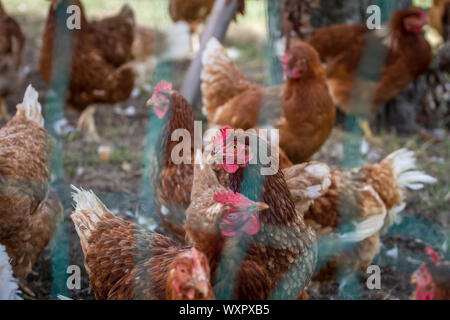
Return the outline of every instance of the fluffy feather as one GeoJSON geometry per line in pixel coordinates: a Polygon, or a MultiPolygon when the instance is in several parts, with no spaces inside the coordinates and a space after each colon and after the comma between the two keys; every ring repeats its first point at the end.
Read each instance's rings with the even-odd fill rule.
{"type": "Polygon", "coordinates": [[[437,179],[421,171],[417,171],[417,163],[414,152],[406,149],[401,149],[394,152],[388,156],[377,166],[368,167],[367,172],[371,171],[370,175],[384,172],[388,173],[390,171],[394,182],[394,186],[389,185],[387,181],[383,183],[372,175],[369,179],[373,181],[378,180],[375,184],[377,188],[377,192],[381,195],[388,209],[388,215],[383,230],[384,233],[392,223],[400,221],[399,213],[403,210],[406,205],[406,189],[416,190],[420,190],[424,188],[425,184],[435,184],[437,179]]]}
{"type": "Polygon", "coordinates": [[[26,90],[22,104],[17,105],[17,114],[22,115],[27,119],[34,122],[40,126],[44,128],[44,119],[42,115],[42,109],[41,105],[38,100],[39,95],[37,91],[30,84],[26,90]]]}
{"type": "Polygon", "coordinates": [[[382,227],[383,227],[385,218],[387,213],[386,208],[384,204],[379,196],[371,186],[365,186],[360,192],[363,201],[370,201],[375,202],[369,205],[362,205],[363,208],[369,208],[370,212],[364,213],[369,216],[364,219],[364,220],[356,224],[354,231],[346,233],[340,235],[341,240],[351,242],[360,242],[370,237],[379,232],[382,227]]]}

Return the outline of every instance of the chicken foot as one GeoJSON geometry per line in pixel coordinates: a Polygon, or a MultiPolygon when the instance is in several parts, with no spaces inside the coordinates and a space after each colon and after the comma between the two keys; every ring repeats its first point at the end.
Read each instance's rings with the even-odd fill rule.
{"type": "Polygon", "coordinates": [[[101,141],[100,136],[98,135],[95,123],[94,115],[96,111],[97,107],[98,106],[89,106],[88,108],[83,111],[79,118],[77,125],[77,130],[80,131],[86,131],[86,140],[89,142],[95,142],[100,143],[101,141]]]}
{"type": "Polygon", "coordinates": [[[375,137],[373,134],[368,120],[358,120],[359,124],[364,134],[365,139],[369,142],[376,145],[380,145],[382,143],[380,139],[375,137]]]}

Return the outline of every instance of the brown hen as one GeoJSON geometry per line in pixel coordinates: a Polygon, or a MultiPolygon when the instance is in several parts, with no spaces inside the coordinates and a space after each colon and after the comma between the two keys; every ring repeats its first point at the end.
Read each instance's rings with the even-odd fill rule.
{"type": "Polygon", "coordinates": [[[430,25],[434,28],[445,38],[445,31],[444,20],[446,13],[446,12],[450,12],[450,0],[434,0],[433,3],[432,7],[429,9],[428,14],[428,18],[430,25]]]}
{"type": "MultiPolygon", "coordinates": [[[[326,69],[326,74],[332,98],[336,105],[346,112],[352,112],[350,104],[350,95],[355,85],[355,79],[357,75],[360,63],[368,37],[373,36],[386,47],[387,53],[383,69],[380,73],[380,79],[377,83],[373,83],[367,88],[376,87],[373,96],[368,97],[367,106],[373,110],[377,107],[391,100],[419,76],[426,72],[431,61],[431,48],[421,31],[426,19],[425,15],[421,9],[408,9],[395,12],[389,25],[378,31],[370,32],[366,25],[337,25],[318,29],[312,32],[308,42],[312,46],[317,50],[322,61],[327,64],[326,69]]],[[[368,92],[369,96],[373,92],[368,92]]]]}
{"type": "MultiPolygon", "coordinates": [[[[391,225],[400,219],[399,213],[403,210],[406,204],[406,188],[417,190],[423,188],[424,184],[435,183],[436,179],[416,170],[416,161],[413,152],[402,149],[391,154],[379,164],[371,165],[358,169],[346,170],[338,169],[331,172],[331,184],[328,190],[314,201],[304,215],[307,222],[315,228],[320,238],[333,232],[339,232],[343,227],[348,229],[348,224],[354,221],[360,221],[369,217],[380,218],[381,224],[376,224],[369,232],[360,238],[357,245],[334,254],[334,260],[329,256],[324,259],[331,261],[321,269],[316,279],[321,280],[335,280],[337,268],[344,272],[365,271],[379,251],[379,245],[380,235],[386,232],[391,225]]],[[[319,249],[319,257],[321,253],[319,249]]]]}
{"type": "Polygon", "coordinates": [[[62,214],[63,209],[56,196],[49,191],[50,169],[50,163],[53,141],[43,126],[44,122],[41,112],[41,106],[38,101],[38,93],[30,86],[26,91],[23,103],[18,105],[16,114],[0,132],[0,243],[4,245],[10,257],[15,277],[24,278],[30,273],[35,262],[42,251],[48,243],[62,214]]]}
{"type": "Polygon", "coordinates": [[[49,0],[52,2],[47,19],[40,59],[40,71],[46,82],[51,82],[52,74],[59,71],[53,70],[54,62],[53,54],[56,31],[56,12],[66,12],[66,8],[71,5],[75,5],[80,8],[81,16],[81,28],[73,30],[72,62],[69,89],[67,100],[68,105],[83,113],[79,120],[78,127],[88,129],[89,138],[96,141],[100,140],[95,128],[94,119],[95,107],[89,106],[96,103],[115,103],[128,99],[134,87],[134,73],[131,68],[124,65],[131,60],[131,49],[134,39],[135,27],[134,14],[129,6],[125,6],[117,16],[99,21],[87,21],[83,7],[79,0],[49,0]]]}
{"type": "Polygon", "coordinates": [[[210,299],[214,298],[210,281],[210,271],[207,259],[202,253],[192,247],[180,247],[175,241],[156,233],[147,233],[135,223],[128,222],[112,214],[96,196],[93,192],[82,191],[74,187],[75,192],[73,196],[76,206],[75,210],[71,216],[80,239],[81,246],[85,257],[85,264],[96,299],[124,300],[137,299],[175,299],[179,300],[210,299]]]}
{"type": "Polygon", "coordinates": [[[434,251],[431,247],[426,247],[425,251],[429,257],[430,261],[424,262],[416,272],[411,276],[411,283],[416,285],[416,289],[412,297],[413,300],[450,300],[450,261],[446,261],[442,260],[438,253],[434,251]]]}
{"type": "Polygon", "coordinates": [[[9,118],[6,105],[4,100],[6,96],[14,92],[22,83],[24,79],[24,73],[21,68],[22,54],[24,46],[25,38],[18,23],[5,12],[5,11],[0,1],[0,120],[9,120],[9,118]]]}
{"type": "Polygon", "coordinates": [[[194,142],[194,123],[195,117],[193,108],[187,100],[178,92],[172,89],[172,84],[162,81],[156,87],[151,100],[149,100],[149,104],[152,104],[155,112],[158,117],[164,119],[157,142],[155,146],[156,154],[153,165],[153,170],[151,180],[151,184],[157,195],[158,213],[163,226],[182,243],[185,241],[185,232],[184,228],[185,212],[191,201],[191,192],[193,184],[194,142]],[[181,151],[179,148],[180,140],[171,141],[175,130],[182,130],[186,133],[189,133],[189,137],[183,138],[183,143],[189,143],[189,149],[181,151]],[[172,153],[180,157],[181,162],[175,161],[172,157],[172,153]]]}
{"type": "MultiPolygon", "coordinates": [[[[295,299],[303,296],[302,292],[308,284],[316,265],[316,253],[315,232],[306,225],[302,215],[298,212],[282,171],[277,169],[273,174],[262,175],[262,170],[265,166],[253,162],[247,156],[245,164],[239,165],[225,165],[223,161],[226,154],[214,149],[208,161],[221,168],[228,176],[228,182],[226,186],[235,192],[239,192],[253,201],[262,201],[270,207],[259,214],[260,226],[260,231],[255,234],[242,236],[226,242],[221,246],[211,246],[216,255],[223,255],[216,270],[214,286],[217,298],[252,299],[295,299]]],[[[268,142],[256,136],[251,136],[261,149],[267,143],[267,150],[271,150],[268,142]]],[[[239,142],[235,145],[231,141],[230,152],[236,152],[244,147],[239,142]]],[[[237,141],[246,141],[241,132],[236,132],[237,141]]],[[[209,238],[203,238],[204,246],[209,247],[212,242],[209,238]]],[[[270,157],[270,163],[278,163],[276,156],[273,152],[270,157]]],[[[257,152],[245,149],[256,157],[257,152]]],[[[196,240],[196,245],[200,248],[199,243],[203,240],[196,240]]],[[[191,213],[187,213],[189,221],[191,213]]],[[[194,189],[196,184],[194,179],[194,189]]]]}
{"type": "Polygon", "coordinates": [[[292,162],[299,163],[306,161],[319,149],[329,136],[335,123],[335,107],[329,94],[323,69],[317,52],[308,44],[301,42],[293,46],[286,54],[283,59],[283,65],[284,73],[288,80],[282,85],[268,88],[253,83],[246,78],[227,55],[221,44],[215,39],[210,39],[203,56],[202,88],[204,111],[210,125],[221,126],[228,125],[236,129],[248,129],[256,127],[270,126],[279,129],[280,146],[292,162]]]}

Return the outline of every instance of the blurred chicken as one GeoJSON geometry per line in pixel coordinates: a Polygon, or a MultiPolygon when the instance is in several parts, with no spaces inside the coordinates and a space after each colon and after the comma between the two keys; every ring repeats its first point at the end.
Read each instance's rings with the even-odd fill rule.
{"type": "Polygon", "coordinates": [[[411,282],[416,285],[416,290],[413,296],[413,300],[450,300],[450,261],[442,261],[437,253],[431,248],[427,246],[426,252],[430,257],[430,262],[423,263],[419,269],[413,274],[411,282]]]}
{"type": "Polygon", "coordinates": [[[21,300],[21,297],[19,295],[19,290],[16,279],[13,277],[13,273],[12,268],[10,264],[10,259],[3,245],[0,245],[0,300],[21,300]]]}
{"type": "Polygon", "coordinates": [[[291,43],[291,38],[294,34],[301,39],[305,39],[305,34],[309,33],[311,26],[311,11],[319,6],[319,0],[281,0],[282,19],[282,23],[283,31],[286,42],[285,51],[289,50],[291,43]]]}
{"type": "Polygon", "coordinates": [[[136,75],[135,87],[146,90],[149,86],[151,82],[152,73],[155,67],[161,62],[188,59],[191,48],[191,40],[187,23],[180,21],[166,28],[162,31],[142,26],[137,27],[132,49],[133,60],[127,64],[133,69],[136,75]]]}
{"type": "MultiPolygon", "coordinates": [[[[428,18],[430,25],[434,28],[445,38],[446,38],[446,32],[444,24],[444,20],[445,16],[449,11],[450,13],[450,0],[434,0],[433,3],[432,7],[429,9],[428,14],[428,18]]],[[[447,37],[449,36],[448,34],[447,37]]]]}
{"type": "MultiPolygon", "coordinates": [[[[357,113],[373,111],[378,107],[390,101],[418,77],[427,71],[431,61],[431,48],[422,33],[422,28],[426,21],[425,13],[420,9],[414,9],[400,10],[394,13],[389,25],[380,30],[370,31],[365,24],[357,25],[337,25],[318,29],[312,32],[308,41],[318,52],[322,61],[326,64],[326,75],[332,98],[336,105],[346,113],[357,113]],[[368,39],[379,42],[381,47],[386,47],[387,53],[383,69],[372,74],[366,74],[367,78],[379,78],[378,82],[372,81],[355,80],[358,74],[361,59],[368,39]],[[367,106],[371,110],[357,110],[356,106],[350,106],[351,91],[357,91],[363,93],[362,98],[365,102],[363,108],[367,106]]],[[[368,140],[374,141],[367,122],[363,122],[362,126],[368,140]]]]}
{"type": "Polygon", "coordinates": [[[187,22],[190,26],[191,32],[194,33],[196,32],[199,25],[205,23],[213,7],[215,0],[193,0],[189,1],[177,0],[171,0],[169,6],[169,12],[171,17],[174,22],[183,21],[187,22]]]}
{"type": "Polygon", "coordinates": [[[45,81],[49,83],[58,70],[54,70],[56,58],[53,57],[54,42],[56,34],[56,12],[66,12],[69,5],[77,5],[81,12],[81,28],[73,30],[72,62],[69,89],[67,100],[68,105],[83,113],[80,117],[77,127],[87,129],[89,140],[100,141],[94,122],[95,103],[113,104],[125,100],[130,96],[134,86],[134,73],[131,68],[124,65],[132,59],[131,48],[134,40],[135,28],[134,12],[126,4],[117,16],[97,21],[87,21],[81,2],[77,0],[48,0],[52,2],[46,24],[40,58],[40,70],[45,81]]]}
{"type": "Polygon", "coordinates": [[[308,44],[301,42],[291,47],[282,60],[284,74],[287,79],[285,83],[279,86],[265,88],[246,79],[226,53],[221,44],[214,37],[208,43],[203,55],[202,88],[204,111],[210,125],[220,126],[229,125],[234,128],[247,130],[256,127],[271,127],[279,129],[280,146],[293,163],[300,163],[308,160],[319,149],[329,136],[335,123],[335,107],[329,93],[323,69],[317,52],[308,44]]]}
{"type": "Polygon", "coordinates": [[[48,244],[62,214],[63,209],[56,196],[49,190],[50,168],[53,140],[44,128],[44,120],[41,113],[41,106],[38,101],[38,94],[30,85],[25,93],[23,102],[17,106],[17,113],[0,132],[0,244],[4,245],[10,258],[15,277],[24,278],[30,273],[35,262],[44,248],[48,244]]]}
{"type": "Polygon", "coordinates": [[[358,169],[347,170],[339,169],[331,171],[331,185],[325,194],[317,198],[304,214],[305,220],[316,229],[319,237],[331,231],[339,232],[339,230],[346,227],[349,222],[366,217],[371,214],[384,212],[384,219],[372,235],[353,248],[342,253],[336,252],[336,258],[323,268],[316,279],[323,280],[332,280],[336,275],[337,268],[344,269],[340,271],[351,271],[366,270],[379,250],[379,235],[385,233],[392,224],[400,221],[399,213],[406,207],[406,189],[419,190],[426,184],[436,183],[436,179],[416,169],[416,161],[414,153],[405,149],[401,149],[391,154],[379,164],[371,165],[358,169]]]}
{"type": "Polygon", "coordinates": [[[96,196],[93,192],[83,191],[74,187],[73,197],[77,207],[71,216],[78,234],[85,259],[85,264],[96,299],[124,300],[139,299],[203,300],[214,298],[210,280],[210,271],[207,259],[203,254],[193,247],[180,247],[175,241],[156,233],[147,233],[136,224],[124,220],[113,215],[96,196]]]}
{"type": "Polygon", "coordinates": [[[24,73],[21,67],[22,53],[24,46],[25,38],[18,23],[5,12],[1,2],[0,3],[0,120],[9,120],[5,98],[9,94],[14,93],[23,82],[24,78],[24,73]]]}
{"type": "MultiPolygon", "coordinates": [[[[215,0],[192,0],[188,1],[182,0],[170,0],[169,9],[169,14],[174,22],[184,21],[189,24],[191,32],[194,36],[193,41],[193,51],[196,52],[200,49],[200,43],[199,26],[205,24],[214,6],[215,0]]],[[[244,15],[245,9],[245,0],[227,0],[227,6],[233,1],[238,1],[238,12],[244,15]]]]}

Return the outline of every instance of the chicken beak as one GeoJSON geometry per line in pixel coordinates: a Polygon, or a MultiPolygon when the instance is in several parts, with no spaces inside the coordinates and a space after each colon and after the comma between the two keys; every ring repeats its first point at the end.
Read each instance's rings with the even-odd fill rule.
{"type": "Polygon", "coordinates": [[[209,293],[209,283],[206,281],[193,281],[189,283],[188,282],[188,286],[193,289],[202,294],[203,297],[207,297],[209,293]]]}
{"type": "Polygon", "coordinates": [[[411,284],[416,285],[417,283],[417,279],[415,275],[413,275],[410,282],[411,284]]]}
{"type": "Polygon", "coordinates": [[[269,207],[266,203],[260,202],[257,203],[253,205],[248,208],[248,211],[253,214],[256,214],[260,212],[269,208],[269,207]]]}
{"type": "Polygon", "coordinates": [[[155,94],[146,102],[146,106],[151,106],[156,102],[154,101],[153,101],[156,96],[160,95],[165,96],[170,102],[172,91],[165,91],[163,92],[159,92],[159,93],[155,95],[155,94]]]}
{"type": "Polygon", "coordinates": [[[221,153],[219,152],[213,153],[211,152],[207,154],[206,158],[206,162],[209,166],[210,165],[217,163],[221,163],[222,157],[221,153]]]}

